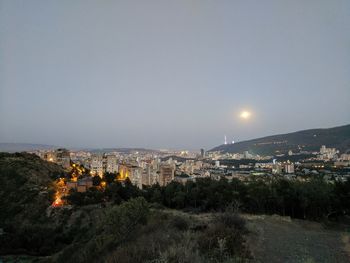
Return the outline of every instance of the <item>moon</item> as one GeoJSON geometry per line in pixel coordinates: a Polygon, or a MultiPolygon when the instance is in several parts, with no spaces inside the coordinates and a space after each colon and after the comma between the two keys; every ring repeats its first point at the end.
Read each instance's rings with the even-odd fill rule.
{"type": "Polygon", "coordinates": [[[251,116],[251,112],[245,110],[240,113],[240,118],[246,120],[250,118],[251,116]]]}

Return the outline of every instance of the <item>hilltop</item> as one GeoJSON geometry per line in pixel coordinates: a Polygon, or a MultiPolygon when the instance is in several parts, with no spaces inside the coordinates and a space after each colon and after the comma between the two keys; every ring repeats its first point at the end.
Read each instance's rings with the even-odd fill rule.
{"type": "Polygon", "coordinates": [[[220,151],[230,153],[243,153],[244,151],[248,151],[253,154],[268,155],[272,155],[286,153],[290,150],[294,152],[307,151],[318,151],[323,144],[324,146],[337,148],[341,152],[345,152],[350,149],[350,125],[345,125],[337,127],[322,129],[312,129],[299,131],[291,133],[275,135],[265,137],[256,139],[239,142],[232,144],[221,145],[209,150],[212,151],[220,151]]]}

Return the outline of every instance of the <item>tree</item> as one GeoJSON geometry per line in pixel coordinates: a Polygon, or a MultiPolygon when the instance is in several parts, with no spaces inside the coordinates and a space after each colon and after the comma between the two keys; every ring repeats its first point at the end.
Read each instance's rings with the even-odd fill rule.
{"type": "Polygon", "coordinates": [[[102,178],[101,180],[100,176],[96,175],[94,177],[93,175],[92,181],[94,186],[99,186],[101,184],[102,178]]]}
{"type": "Polygon", "coordinates": [[[110,184],[114,182],[117,178],[117,174],[107,172],[104,176],[107,184],[110,184]]]}

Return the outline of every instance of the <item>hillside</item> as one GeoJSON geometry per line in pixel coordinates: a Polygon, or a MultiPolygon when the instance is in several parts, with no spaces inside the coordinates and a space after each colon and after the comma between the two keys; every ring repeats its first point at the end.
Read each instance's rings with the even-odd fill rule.
{"type": "Polygon", "coordinates": [[[55,164],[44,161],[32,154],[20,153],[11,154],[7,153],[0,153],[0,201],[0,228],[7,224],[8,220],[11,224],[15,221],[22,222],[26,220],[36,219],[40,218],[50,204],[52,191],[51,187],[54,179],[58,176],[63,173],[62,168],[55,164]]]}
{"type": "Polygon", "coordinates": [[[219,151],[231,153],[243,153],[244,151],[248,151],[253,154],[268,155],[272,155],[282,153],[287,153],[290,149],[294,152],[307,151],[318,151],[322,144],[328,147],[335,147],[341,152],[345,152],[350,149],[350,125],[324,129],[314,129],[306,130],[285,134],[276,135],[240,142],[233,144],[221,145],[209,151],[219,151]]]}

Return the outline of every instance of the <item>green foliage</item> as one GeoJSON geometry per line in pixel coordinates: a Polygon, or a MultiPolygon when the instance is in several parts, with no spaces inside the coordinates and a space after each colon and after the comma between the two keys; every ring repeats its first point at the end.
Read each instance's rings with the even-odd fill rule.
{"type": "Polygon", "coordinates": [[[55,260],[59,262],[94,262],[103,261],[103,255],[107,254],[111,249],[115,249],[134,237],[134,233],[140,225],[146,224],[149,213],[148,205],[144,198],[140,197],[125,202],[118,206],[113,206],[105,208],[103,212],[100,214],[99,219],[95,224],[91,225],[90,228],[82,238],[77,240],[55,256],[55,260]]]}
{"type": "Polygon", "coordinates": [[[206,178],[202,179],[197,179],[196,182],[188,182],[184,185],[174,182],[164,187],[157,185],[145,188],[143,192],[144,197],[151,202],[157,202],[171,208],[196,210],[203,211],[222,211],[229,205],[233,203],[238,204],[240,209],[246,212],[253,213],[278,214],[297,218],[308,219],[320,219],[334,212],[350,214],[350,206],[348,201],[350,197],[350,182],[331,184],[317,178],[304,182],[296,181],[292,181],[280,178],[270,179],[258,179],[254,178],[246,183],[235,179],[230,182],[224,179],[217,181],[206,178]]]}
{"type": "Polygon", "coordinates": [[[244,243],[238,243],[243,240],[243,236],[244,232],[234,227],[227,227],[221,224],[222,228],[220,233],[207,230],[218,224],[215,217],[209,222],[205,223],[207,227],[200,230],[192,230],[196,224],[203,224],[202,219],[189,217],[186,213],[173,213],[157,211],[152,211],[149,217],[148,223],[137,230],[133,239],[116,249],[105,258],[105,262],[132,263],[141,263],[146,262],[150,263],[163,262],[176,263],[180,262],[185,263],[203,263],[236,262],[245,262],[248,256],[244,243]],[[234,238],[236,242],[233,251],[225,246],[229,244],[219,238],[222,236],[233,239],[234,238]],[[215,240],[215,245],[204,248],[203,240],[211,239],[215,240]],[[223,253],[218,252],[221,248],[223,253]],[[241,261],[234,261],[237,259],[241,261]]]}
{"type": "Polygon", "coordinates": [[[220,262],[226,261],[235,256],[237,256],[240,258],[249,258],[249,253],[245,245],[244,238],[243,236],[246,231],[245,225],[245,221],[236,213],[232,211],[228,210],[216,216],[213,221],[205,231],[201,235],[198,241],[200,250],[215,262],[219,261],[220,262]]]}
{"type": "Polygon", "coordinates": [[[117,174],[113,173],[108,173],[107,171],[104,176],[107,184],[110,184],[116,181],[117,177],[117,174]]]}
{"type": "Polygon", "coordinates": [[[52,204],[54,190],[53,185],[53,179],[63,173],[63,169],[53,163],[45,162],[35,155],[23,153],[8,154],[2,153],[0,157],[0,226],[3,230],[5,234],[0,235],[0,253],[24,253],[36,255],[45,255],[54,252],[62,243],[65,238],[56,232],[58,228],[50,220],[46,215],[46,210],[52,204]],[[52,242],[56,242],[59,246],[55,247],[52,242]]]}
{"type": "Polygon", "coordinates": [[[93,175],[92,181],[94,186],[99,186],[101,184],[102,180],[100,176],[96,175],[94,177],[93,175]]]}
{"type": "Polygon", "coordinates": [[[170,219],[169,222],[169,226],[179,230],[182,231],[188,230],[190,224],[189,220],[181,216],[176,215],[170,219]]]}
{"type": "Polygon", "coordinates": [[[111,234],[118,239],[122,240],[127,238],[129,234],[133,231],[138,224],[146,224],[147,216],[149,212],[148,207],[146,200],[142,197],[137,197],[139,198],[132,199],[127,202],[122,203],[120,206],[116,206],[112,207],[106,212],[105,217],[100,228],[107,234],[111,234]]]}
{"type": "Polygon", "coordinates": [[[104,193],[94,187],[89,188],[86,192],[79,192],[73,189],[71,189],[68,196],[64,197],[65,200],[70,204],[80,206],[95,204],[98,204],[102,202],[104,198],[104,193]]]}

